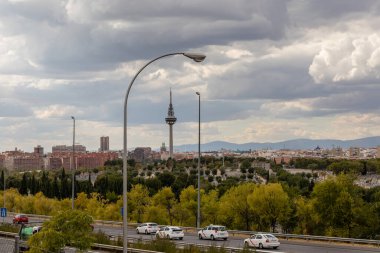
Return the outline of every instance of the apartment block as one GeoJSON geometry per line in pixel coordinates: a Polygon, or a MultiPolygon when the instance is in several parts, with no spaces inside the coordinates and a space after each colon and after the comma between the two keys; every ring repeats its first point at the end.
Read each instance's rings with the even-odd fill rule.
{"type": "Polygon", "coordinates": [[[104,136],[100,137],[100,147],[99,151],[102,152],[109,151],[109,137],[107,136],[104,136]]]}
{"type": "Polygon", "coordinates": [[[137,147],[131,154],[131,158],[135,160],[137,162],[143,162],[143,161],[151,159],[151,153],[152,151],[150,147],[137,147]]]}
{"type": "MultiPolygon", "coordinates": [[[[72,146],[62,145],[57,145],[52,147],[52,153],[57,153],[72,152],[73,150],[72,146]]],[[[74,149],[75,152],[86,152],[86,147],[84,146],[79,144],[75,144],[74,149]]]]}

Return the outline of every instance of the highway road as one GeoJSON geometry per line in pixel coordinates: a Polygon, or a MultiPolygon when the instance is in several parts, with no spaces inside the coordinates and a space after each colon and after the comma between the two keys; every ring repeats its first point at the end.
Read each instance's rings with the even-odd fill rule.
{"type": "MultiPolygon", "coordinates": [[[[311,242],[299,240],[280,240],[281,245],[277,250],[269,249],[267,250],[271,252],[283,253],[305,253],[303,252],[312,253],[369,253],[380,252],[380,248],[364,245],[354,245],[317,242],[311,242]]],[[[214,245],[239,248],[243,247],[244,237],[231,237],[226,241],[221,241],[199,240],[195,233],[186,232],[183,240],[177,242],[195,244],[214,245]]],[[[99,225],[95,225],[95,230],[101,230],[111,236],[122,236],[122,230],[120,226],[99,225]]],[[[128,237],[133,238],[154,239],[154,235],[138,235],[134,229],[130,228],[128,231],[128,237]]],[[[32,218],[28,219],[32,222],[42,222],[37,218],[30,217],[32,218]]],[[[12,223],[12,217],[7,217],[5,222],[12,223]]]]}
{"type": "MultiPolygon", "coordinates": [[[[343,245],[335,244],[324,243],[314,242],[298,241],[292,240],[280,240],[281,246],[277,249],[266,249],[267,251],[281,253],[327,253],[369,253],[380,252],[380,248],[373,247],[369,246],[354,246],[342,244],[343,245]]],[[[242,248],[243,246],[244,237],[231,237],[226,241],[199,240],[195,233],[186,232],[183,241],[173,241],[184,243],[197,244],[214,245],[230,247],[242,248]]],[[[96,225],[95,229],[101,230],[107,234],[113,236],[122,236],[122,231],[120,227],[100,226],[96,225]]],[[[154,235],[147,235],[137,234],[135,229],[130,228],[132,229],[128,229],[128,237],[130,238],[155,239],[154,235]]]]}

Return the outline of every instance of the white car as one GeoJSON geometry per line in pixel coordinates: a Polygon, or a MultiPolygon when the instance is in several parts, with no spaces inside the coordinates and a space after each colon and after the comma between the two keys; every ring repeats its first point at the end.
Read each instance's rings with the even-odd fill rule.
{"type": "Polygon", "coordinates": [[[148,234],[156,233],[158,231],[158,227],[157,223],[149,222],[145,223],[143,223],[139,225],[136,229],[137,234],[143,233],[148,234]]]}
{"type": "Polygon", "coordinates": [[[162,238],[173,239],[177,239],[182,240],[184,236],[184,233],[182,229],[178,227],[172,226],[164,226],[166,227],[161,227],[156,233],[156,238],[162,238]]]}
{"type": "Polygon", "coordinates": [[[213,240],[220,239],[227,240],[229,235],[225,228],[225,226],[215,225],[210,225],[202,229],[198,232],[198,235],[199,239],[209,239],[213,240]]]}
{"type": "Polygon", "coordinates": [[[244,243],[245,247],[249,247],[262,248],[271,248],[276,249],[280,246],[280,242],[279,241],[274,235],[265,233],[259,233],[254,235],[253,235],[249,238],[244,240],[244,243]]]}

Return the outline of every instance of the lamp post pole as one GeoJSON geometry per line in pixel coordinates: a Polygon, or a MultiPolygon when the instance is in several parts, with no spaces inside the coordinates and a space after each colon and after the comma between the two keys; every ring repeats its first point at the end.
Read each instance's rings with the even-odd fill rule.
{"type": "MultiPolygon", "coordinates": [[[[6,186],[5,173],[5,169],[4,167],[2,172],[3,176],[3,208],[6,208],[6,200],[5,196],[6,186]]],[[[3,217],[3,225],[5,222],[5,217],[3,217]]]]}
{"type": "Polygon", "coordinates": [[[160,56],[152,60],[147,63],[141,68],[140,68],[132,79],[128,87],[125,98],[124,103],[124,115],[123,138],[123,253],[127,253],[128,249],[127,242],[128,242],[127,233],[127,175],[127,104],[130,91],[133,84],[138,75],[149,65],[159,59],[170,56],[178,55],[182,55],[187,57],[197,62],[202,62],[206,57],[205,55],[180,52],[175,53],[171,53],[160,56]]]}
{"type": "Polygon", "coordinates": [[[72,153],[72,208],[74,211],[74,204],[75,186],[75,152],[75,117],[73,116],[70,117],[73,119],[73,136],[72,153]]]}
{"type": "Polygon", "coordinates": [[[197,227],[199,230],[201,222],[200,221],[201,217],[200,219],[200,159],[201,155],[200,150],[200,121],[201,123],[200,112],[201,105],[200,100],[200,92],[196,92],[196,95],[197,93],[199,99],[198,100],[199,104],[198,102],[198,167],[198,180],[197,205],[197,227]]]}

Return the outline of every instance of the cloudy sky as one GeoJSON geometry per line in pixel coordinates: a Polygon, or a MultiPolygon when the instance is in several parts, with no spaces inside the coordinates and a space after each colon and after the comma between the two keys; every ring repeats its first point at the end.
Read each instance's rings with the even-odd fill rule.
{"type": "Polygon", "coordinates": [[[196,63],[182,56],[164,58],[152,64],[141,73],[133,85],[128,103],[128,147],[144,146],[159,147],[163,141],[168,143],[168,128],[164,121],[167,112],[170,88],[172,88],[175,114],[178,119],[174,127],[174,145],[197,143],[198,105],[197,91],[201,92],[202,114],[202,142],[221,140],[237,143],[279,141],[297,138],[331,138],[345,140],[380,135],[380,1],[374,0],[285,1],[271,0],[195,0],[189,1],[161,0],[0,0],[0,151],[19,149],[30,151],[39,143],[49,152],[52,145],[70,144],[72,140],[72,115],[76,117],[76,141],[91,150],[99,149],[99,136],[110,136],[110,149],[122,149],[123,104],[126,90],[134,74],[148,61],[163,54],[173,52],[199,52],[208,55],[204,62],[196,63]]]}

